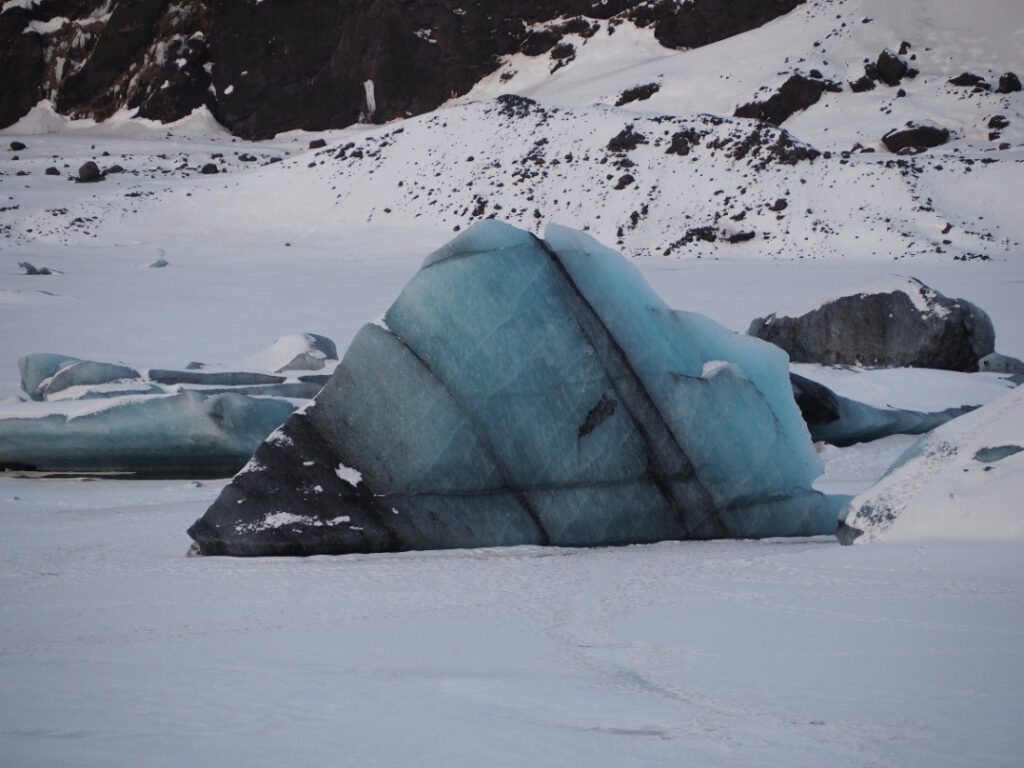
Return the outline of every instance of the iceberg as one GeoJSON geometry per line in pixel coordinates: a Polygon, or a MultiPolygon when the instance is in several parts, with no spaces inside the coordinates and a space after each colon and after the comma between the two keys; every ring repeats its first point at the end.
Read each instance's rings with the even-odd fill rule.
{"type": "Polygon", "coordinates": [[[824,385],[794,373],[790,373],[793,394],[813,440],[825,442],[841,447],[874,440],[894,434],[923,434],[978,407],[967,405],[934,412],[925,412],[892,408],[879,408],[839,395],[824,385]]]}
{"type": "Polygon", "coordinates": [[[238,366],[209,366],[191,362],[184,370],[143,369],[49,353],[33,353],[19,359],[22,387],[33,402],[5,402],[0,409],[0,468],[52,472],[107,472],[170,476],[226,477],[238,472],[261,442],[296,408],[305,404],[321,390],[326,374],[307,374],[312,370],[324,370],[337,358],[333,341],[316,334],[297,334],[280,338],[272,346],[238,366]]]}
{"type": "Polygon", "coordinates": [[[212,395],[189,391],[174,395],[150,395],[39,404],[31,413],[0,411],[0,469],[90,472],[124,472],[163,476],[227,476],[244,464],[257,445],[295,409],[287,399],[254,398],[232,393],[212,395]]]}
{"type": "Polygon", "coordinates": [[[196,553],[211,555],[303,555],[516,545],[601,546],[666,540],[835,534],[837,502],[810,488],[821,467],[790,388],[787,356],[771,344],[726,330],[706,317],[669,309],[622,256],[581,233],[551,225],[543,239],[491,219],[477,224],[431,255],[381,320],[363,327],[321,393],[271,435],[190,531],[196,553]]]}

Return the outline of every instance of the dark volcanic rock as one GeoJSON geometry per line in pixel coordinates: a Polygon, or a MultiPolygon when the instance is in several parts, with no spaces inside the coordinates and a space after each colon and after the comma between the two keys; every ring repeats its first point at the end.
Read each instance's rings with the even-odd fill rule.
{"type": "Polygon", "coordinates": [[[59,176],[60,174],[59,169],[53,166],[45,168],[45,175],[59,176]]]}
{"type": "Polygon", "coordinates": [[[77,181],[81,183],[89,183],[99,181],[103,179],[103,175],[97,165],[94,161],[88,161],[80,167],[78,172],[77,181]]]}
{"type": "Polygon", "coordinates": [[[616,106],[620,106],[637,101],[647,100],[660,90],[660,84],[655,82],[630,88],[622,92],[616,101],[616,106]]]}
{"type": "Polygon", "coordinates": [[[15,152],[24,150],[27,148],[25,144],[19,141],[12,141],[10,144],[10,150],[15,152]]]}
{"type": "Polygon", "coordinates": [[[1006,94],[1014,92],[1020,92],[1022,89],[1022,83],[1016,74],[1012,72],[1007,72],[1000,77],[997,92],[1002,94],[1006,94]]]}
{"type": "Polygon", "coordinates": [[[833,81],[811,78],[800,75],[793,75],[780,87],[779,91],[763,102],[751,102],[736,109],[734,116],[764,120],[775,125],[780,125],[796,112],[806,109],[819,101],[824,92],[841,92],[841,86],[833,81]]]}
{"type": "Polygon", "coordinates": [[[214,163],[210,162],[203,165],[200,170],[200,174],[207,174],[205,175],[215,174],[219,173],[219,167],[214,163]]]}
{"type": "Polygon", "coordinates": [[[907,64],[895,54],[891,51],[885,50],[880,55],[875,64],[875,70],[878,80],[891,87],[897,86],[908,73],[909,69],[907,64]]]}
{"type": "Polygon", "coordinates": [[[948,80],[949,84],[962,87],[981,86],[987,87],[987,84],[983,77],[970,73],[965,72],[957,76],[948,80]]]}
{"type": "Polygon", "coordinates": [[[622,18],[653,28],[657,39],[670,48],[697,47],[752,29],[795,8],[803,0],[607,0],[516,0],[412,2],[405,0],[293,0],[289,2],[201,2],[197,0],[49,0],[29,9],[11,8],[0,16],[0,128],[13,123],[46,94],[62,113],[103,119],[122,107],[136,108],[140,116],[166,121],[181,118],[203,104],[236,135],[258,139],[294,128],[313,130],[347,126],[362,119],[382,122],[431,110],[454,94],[464,94],[482,77],[494,71],[501,57],[523,50],[538,55],[566,45],[561,54],[572,56],[565,34],[593,35],[592,19],[622,18]],[[53,33],[29,31],[29,23],[67,18],[53,33]],[[554,21],[550,30],[535,26],[554,21]],[[56,67],[58,58],[70,66],[56,67]]]}
{"type": "Polygon", "coordinates": [[[834,299],[798,317],[771,315],[753,320],[747,333],[782,347],[794,362],[875,366],[910,366],[962,371],[978,371],[979,359],[994,351],[995,332],[987,313],[966,300],[947,298],[912,278],[901,278],[881,288],[834,299]]]}
{"type": "Polygon", "coordinates": [[[647,144],[648,140],[644,135],[635,131],[633,125],[628,125],[618,134],[610,140],[607,145],[607,149],[611,152],[618,153],[624,153],[632,150],[641,144],[647,144]]]}
{"type": "Polygon", "coordinates": [[[895,129],[885,134],[881,139],[883,143],[891,152],[904,153],[918,153],[930,148],[942,145],[948,142],[950,138],[950,131],[942,127],[924,124],[918,124],[911,121],[902,129],[895,129]]]}

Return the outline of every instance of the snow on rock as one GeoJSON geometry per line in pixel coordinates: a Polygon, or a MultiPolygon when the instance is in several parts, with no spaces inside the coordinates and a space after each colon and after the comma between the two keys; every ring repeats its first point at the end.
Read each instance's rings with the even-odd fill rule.
{"type": "Polygon", "coordinates": [[[706,317],[669,309],[620,255],[573,229],[549,226],[544,240],[505,224],[483,221],[431,255],[386,314],[386,328],[371,322],[357,335],[330,382],[310,406],[281,426],[292,445],[268,439],[255,454],[257,469],[240,474],[189,532],[203,554],[299,555],[532,544],[590,546],[684,539],[833,534],[837,520],[834,501],[810,488],[821,467],[792,396],[784,355],[772,346],[726,330],[706,317]],[[250,527],[270,512],[325,519],[350,515],[350,526],[250,527]]]}
{"type": "Polygon", "coordinates": [[[978,360],[994,350],[995,332],[988,314],[967,300],[947,298],[913,278],[898,278],[877,283],[849,295],[831,299],[796,317],[783,314],[773,314],[752,321],[747,333],[777,345],[786,351],[794,362],[878,366],[911,366],[963,371],[978,371],[978,360]]]}
{"type": "Polygon", "coordinates": [[[1020,493],[1024,483],[1024,387],[1019,387],[978,410],[949,422],[919,440],[901,457],[878,483],[852,501],[841,535],[844,542],[859,541],[942,538],[973,539],[1024,539],[1024,514],[1021,510],[1020,493]]]}

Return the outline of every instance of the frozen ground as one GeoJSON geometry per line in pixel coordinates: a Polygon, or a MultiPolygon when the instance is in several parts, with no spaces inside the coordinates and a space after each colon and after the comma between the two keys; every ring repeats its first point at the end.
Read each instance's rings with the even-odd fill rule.
{"type": "Polygon", "coordinates": [[[510,549],[296,560],[185,558],[182,531],[216,494],[221,483],[4,480],[0,488],[6,534],[0,544],[0,737],[5,765],[16,766],[430,766],[598,766],[694,764],[704,766],[1017,766],[1024,746],[1024,546],[1019,542],[911,542],[840,548],[833,540],[685,543],[597,550],[510,549]]]}

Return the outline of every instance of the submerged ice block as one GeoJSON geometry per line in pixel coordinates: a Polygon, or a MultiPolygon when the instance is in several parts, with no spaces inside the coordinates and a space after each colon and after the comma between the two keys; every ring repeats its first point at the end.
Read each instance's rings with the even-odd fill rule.
{"type": "Polygon", "coordinates": [[[202,554],[254,555],[339,553],[524,544],[591,546],[692,538],[749,537],[835,533],[836,515],[830,500],[810,488],[821,468],[792,395],[785,353],[768,344],[728,331],[705,317],[670,310],[623,257],[581,233],[551,225],[544,240],[497,221],[477,224],[431,256],[379,323],[362,328],[329,383],[309,407],[295,414],[260,447],[253,458],[189,532],[202,554]]]}

